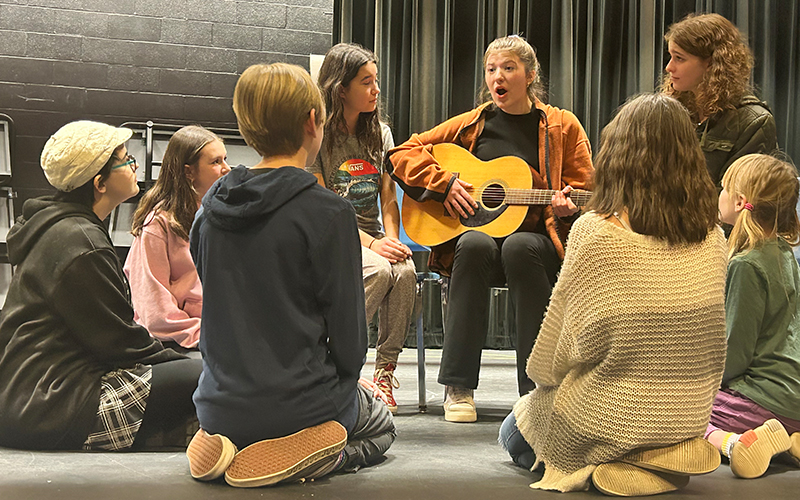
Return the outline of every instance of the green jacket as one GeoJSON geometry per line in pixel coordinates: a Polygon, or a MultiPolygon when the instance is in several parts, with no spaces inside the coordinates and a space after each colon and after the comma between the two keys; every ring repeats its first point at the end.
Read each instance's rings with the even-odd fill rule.
{"type": "Polygon", "coordinates": [[[728,343],[725,368],[722,385],[738,392],[776,414],[800,421],[800,296],[800,269],[789,244],[780,238],[766,242],[757,248],[733,258],[729,263],[726,284],[726,316],[728,343]]]}
{"type": "Polygon", "coordinates": [[[751,95],[745,95],[735,109],[726,110],[711,117],[697,127],[697,134],[706,159],[708,171],[719,192],[722,188],[721,181],[724,174],[732,163],[741,156],[753,153],[769,153],[777,148],[776,124],[773,116],[766,103],[751,95]]]}

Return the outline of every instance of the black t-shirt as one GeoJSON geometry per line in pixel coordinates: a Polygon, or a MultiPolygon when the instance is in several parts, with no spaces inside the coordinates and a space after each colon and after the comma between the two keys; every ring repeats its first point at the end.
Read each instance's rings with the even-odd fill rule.
{"type": "Polygon", "coordinates": [[[538,148],[539,122],[540,114],[536,108],[532,107],[531,112],[523,115],[513,115],[506,113],[497,107],[493,108],[485,113],[485,122],[483,131],[477,139],[473,154],[484,162],[503,156],[516,156],[527,162],[532,169],[539,172],[539,155],[538,148]]]}

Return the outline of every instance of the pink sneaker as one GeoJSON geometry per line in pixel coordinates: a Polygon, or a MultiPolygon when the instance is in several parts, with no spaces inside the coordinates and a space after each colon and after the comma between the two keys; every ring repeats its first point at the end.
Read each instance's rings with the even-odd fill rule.
{"type": "Polygon", "coordinates": [[[395,363],[390,363],[374,372],[374,383],[386,397],[387,406],[392,414],[397,413],[397,404],[393,396],[393,388],[399,388],[399,382],[394,375],[396,367],[395,363]]]}

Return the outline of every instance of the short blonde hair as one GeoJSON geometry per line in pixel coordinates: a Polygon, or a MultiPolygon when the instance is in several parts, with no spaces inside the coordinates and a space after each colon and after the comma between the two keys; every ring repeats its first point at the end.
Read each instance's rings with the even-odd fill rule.
{"type": "Polygon", "coordinates": [[[729,239],[729,258],[738,253],[748,251],[758,246],[772,233],[779,235],[792,245],[796,245],[800,240],[800,224],[796,210],[800,185],[795,167],[787,162],[772,156],[761,154],[748,154],[734,161],[723,176],[722,185],[731,198],[742,194],[752,209],[744,209],[739,212],[729,239]]]}
{"type": "Polygon", "coordinates": [[[247,144],[257,151],[263,157],[295,154],[303,144],[304,136],[303,125],[307,121],[311,110],[315,110],[317,126],[324,121],[325,115],[323,100],[320,92],[308,73],[299,66],[283,63],[257,64],[249,67],[241,75],[236,85],[233,98],[233,108],[236,115],[239,129],[247,144]]]}

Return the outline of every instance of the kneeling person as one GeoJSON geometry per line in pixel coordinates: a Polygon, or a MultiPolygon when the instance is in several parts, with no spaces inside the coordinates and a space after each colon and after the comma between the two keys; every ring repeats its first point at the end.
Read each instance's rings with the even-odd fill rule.
{"type": "Polygon", "coordinates": [[[187,452],[193,477],[207,481],[223,475],[231,486],[261,486],[288,480],[319,477],[340,468],[352,470],[378,459],[394,441],[395,429],[389,409],[358,384],[368,345],[356,217],[351,204],[318,185],[315,177],[303,169],[315,159],[322,140],[325,111],[320,92],[302,67],[279,63],[249,67],[241,76],[234,92],[234,109],[243,138],[263,157],[254,167],[239,166],[214,184],[204,199],[190,234],[190,247],[203,287],[204,299],[200,346],[205,366],[194,398],[201,426],[187,452]]]}

